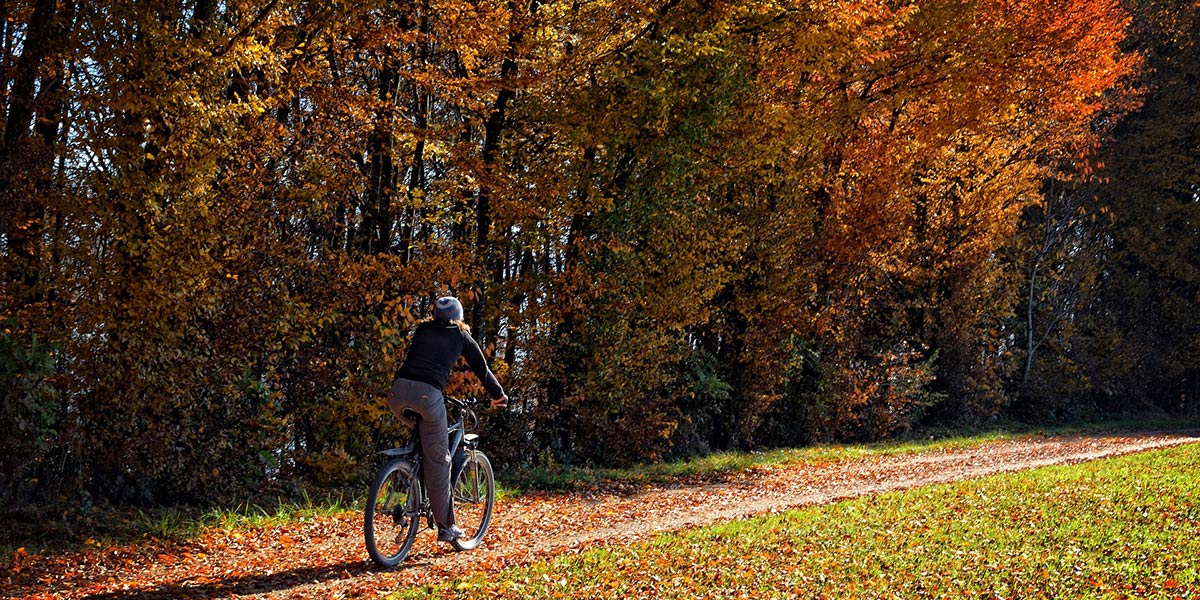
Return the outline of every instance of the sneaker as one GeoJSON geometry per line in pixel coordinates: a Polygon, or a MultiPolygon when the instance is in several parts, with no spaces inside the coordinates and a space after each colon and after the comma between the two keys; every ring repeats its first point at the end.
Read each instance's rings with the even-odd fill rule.
{"type": "Polygon", "coordinates": [[[438,541],[445,542],[451,542],[457,540],[463,536],[465,532],[457,526],[452,526],[448,528],[438,527],[438,541]]]}

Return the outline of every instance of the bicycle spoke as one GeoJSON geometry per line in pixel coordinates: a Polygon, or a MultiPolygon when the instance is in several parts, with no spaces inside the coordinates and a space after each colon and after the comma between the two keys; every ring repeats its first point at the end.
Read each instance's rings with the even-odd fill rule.
{"type": "Polygon", "coordinates": [[[490,521],[494,500],[494,482],[490,464],[481,452],[472,451],[467,458],[467,462],[454,485],[454,506],[456,522],[466,533],[455,545],[460,550],[473,548],[481,541],[490,521]]]}
{"type": "Polygon", "coordinates": [[[418,489],[412,479],[412,470],[408,463],[394,462],[384,466],[369,493],[364,525],[367,548],[372,560],[383,566],[394,566],[400,562],[411,548],[416,532],[415,519],[408,508],[419,494],[418,489]]]}

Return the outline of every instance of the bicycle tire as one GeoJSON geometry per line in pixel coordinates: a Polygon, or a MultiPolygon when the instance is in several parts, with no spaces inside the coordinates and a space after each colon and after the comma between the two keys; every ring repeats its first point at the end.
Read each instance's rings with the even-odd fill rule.
{"type": "Polygon", "coordinates": [[[422,494],[421,482],[415,477],[412,464],[403,458],[384,463],[375,477],[368,494],[364,516],[364,535],[368,554],[375,563],[383,567],[394,567],[404,560],[412,547],[419,529],[420,510],[419,505],[422,494]]]}
{"type": "Polygon", "coordinates": [[[463,536],[452,542],[453,547],[460,551],[473,549],[481,543],[490,523],[495,501],[495,486],[493,470],[489,460],[483,452],[476,450],[467,452],[462,469],[452,489],[456,525],[464,530],[463,536]]]}

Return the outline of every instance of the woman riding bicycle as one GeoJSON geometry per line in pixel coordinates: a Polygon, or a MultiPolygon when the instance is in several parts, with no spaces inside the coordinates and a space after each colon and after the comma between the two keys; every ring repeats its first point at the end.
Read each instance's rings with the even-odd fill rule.
{"type": "Polygon", "coordinates": [[[447,382],[451,370],[461,355],[491,396],[493,408],[506,406],[508,397],[487,364],[481,349],[471,336],[469,327],[463,322],[463,307],[455,297],[446,296],[438,299],[433,308],[432,318],[421,323],[415,329],[404,361],[397,372],[388,397],[389,407],[399,420],[412,424],[402,411],[409,409],[419,414],[418,433],[423,450],[422,474],[438,529],[438,541],[452,542],[462,536],[464,532],[456,526],[451,503],[450,482],[451,458],[448,447],[448,430],[447,415],[442,391],[447,382]]]}

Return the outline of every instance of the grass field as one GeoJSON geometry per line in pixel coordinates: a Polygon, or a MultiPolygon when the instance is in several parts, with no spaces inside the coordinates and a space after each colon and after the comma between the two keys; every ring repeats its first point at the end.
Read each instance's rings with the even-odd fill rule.
{"type": "Polygon", "coordinates": [[[498,578],[462,580],[396,594],[393,598],[425,597],[498,598],[1054,598],[1200,598],[1200,446],[1188,446],[1065,467],[1056,467],[876,496],[703,529],[661,536],[649,543],[587,551],[578,555],[503,572],[498,578]]]}

